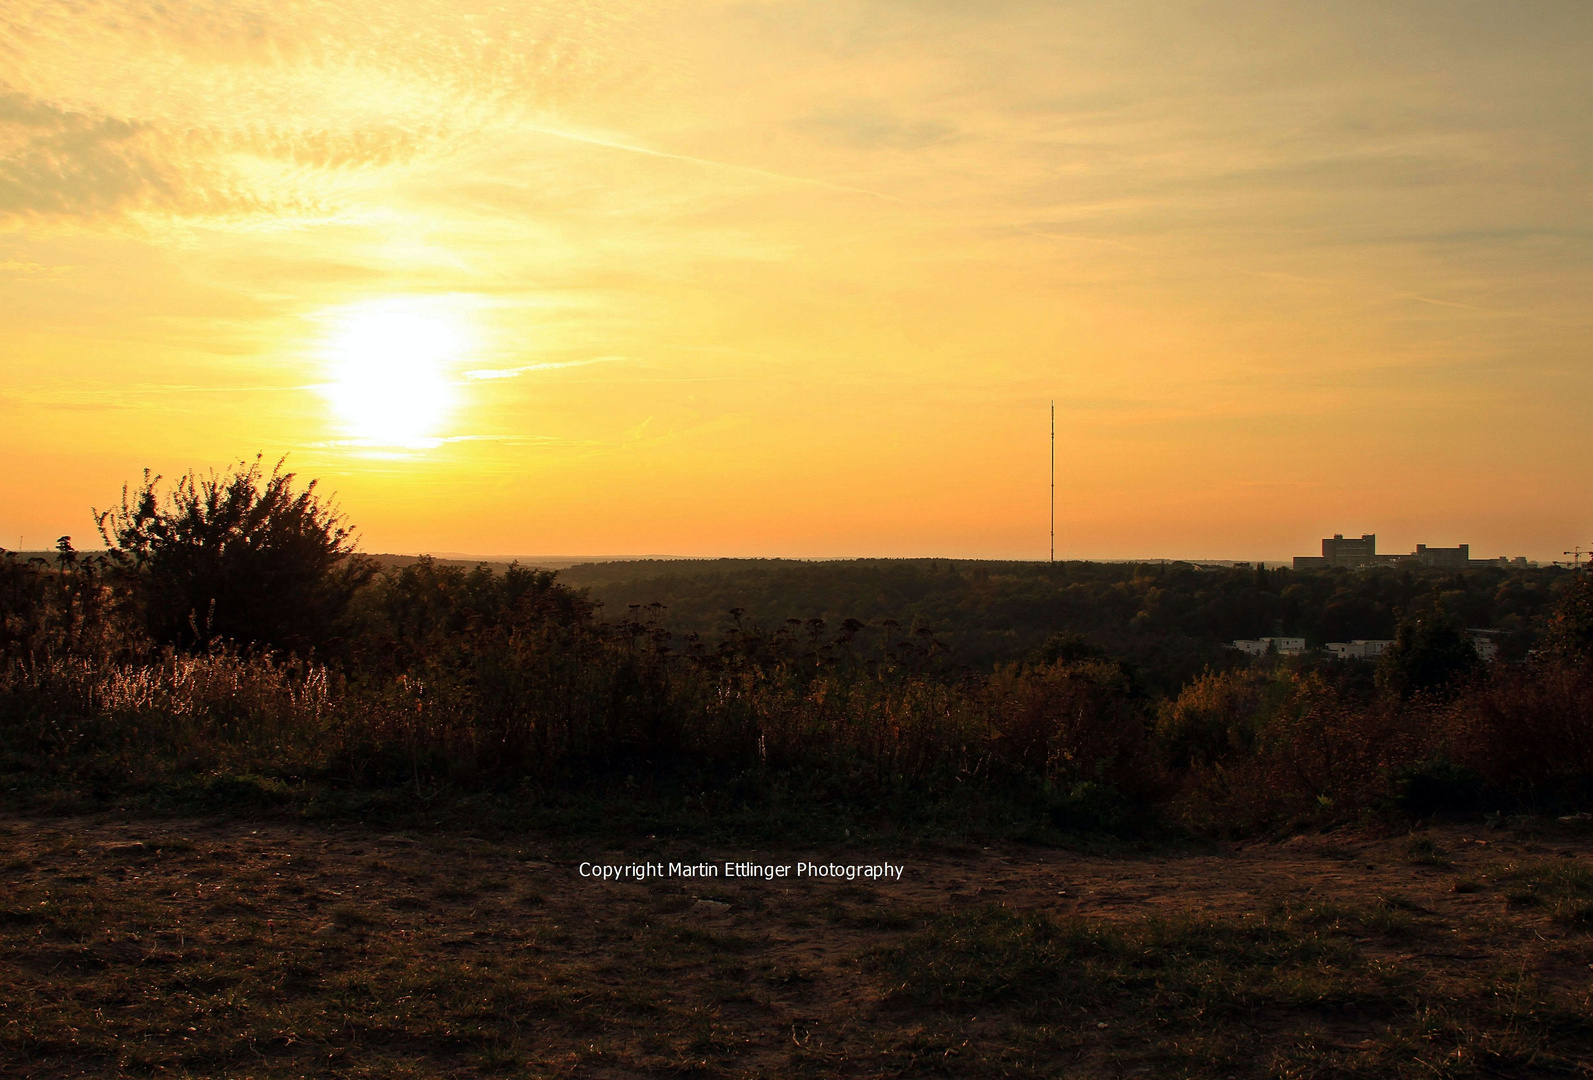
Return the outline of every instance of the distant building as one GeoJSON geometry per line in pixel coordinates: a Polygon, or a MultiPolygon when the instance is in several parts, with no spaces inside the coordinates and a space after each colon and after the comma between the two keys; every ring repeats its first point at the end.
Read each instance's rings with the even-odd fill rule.
{"type": "Polygon", "coordinates": [[[1471,639],[1473,647],[1481,660],[1490,661],[1498,655],[1499,649],[1496,638],[1502,631],[1497,630],[1483,629],[1469,629],[1467,632],[1471,639]]]}
{"type": "Polygon", "coordinates": [[[1428,566],[1465,568],[1470,565],[1469,544],[1462,544],[1452,548],[1430,548],[1423,544],[1418,544],[1414,553],[1406,558],[1411,561],[1417,562],[1428,566]]]}
{"type": "Polygon", "coordinates": [[[1460,568],[1495,567],[1524,569],[1538,566],[1524,557],[1472,560],[1468,543],[1446,548],[1432,548],[1420,543],[1411,554],[1378,554],[1376,550],[1376,534],[1364,534],[1357,538],[1336,535],[1322,539],[1322,556],[1296,556],[1293,560],[1294,570],[1307,570],[1412,564],[1430,567],[1460,568]]]}
{"type": "Polygon", "coordinates": [[[1472,567],[1494,566],[1502,568],[1516,568],[1520,569],[1535,568],[1540,564],[1536,562],[1527,560],[1524,556],[1510,557],[1501,556],[1495,559],[1471,559],[1468,565],[1472,567]]]}
{"type": "Polygon", "coordinates": [[[1373,659],[1378,657],[1395,642],[1385,639],[1356,639],[1349,642],[1330,642],[1324,648],[1337,659],[1373,659]]]}
{"type": "Polygon", "coordinates": [[[1280,655],[1297,655],[1305,652],[1305,639],[1301,637],[1286,637],[1272,636],[1256,639],[1243,639],[1235,640],[1230,647],[1247,654],[1259,656],[1274,652],[1280,655]]]}
{"type": "Polygon", "coordinates": [[[1364,534],[1359,539],[1346,537],[1336,533],[1333,537],[1322,539],[1322,555],[1318,557],[1294,557],[1294,569],[1315,569],[1331,567],[1359,567],[1373,564],[1376,554],[1376,534],[1364,534]]]}
{"type": "Polygon", "coordinates": [[[1376,534],[1364,534],[1358,539],[1345,537],[1341,534],[1335,534],[1332,538],[1324,539],[1322,543],[1322,555],[1332,566],[1359,566],[1368,565],[1376,558],[1376,534]]]}

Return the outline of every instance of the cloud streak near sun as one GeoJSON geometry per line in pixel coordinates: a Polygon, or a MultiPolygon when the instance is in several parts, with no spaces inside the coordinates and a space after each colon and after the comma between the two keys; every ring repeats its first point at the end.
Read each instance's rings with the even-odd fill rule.
{"type": "Polygon", "coordinates": [[[530,372],[568,369],[588,366],[593,364],[608,363],[623,361],[625,357],[608,356],[576,360],[527,364],[505,369],[474,369],[463,372],[466,379],[486,381],[516,378],[530,372]]]}

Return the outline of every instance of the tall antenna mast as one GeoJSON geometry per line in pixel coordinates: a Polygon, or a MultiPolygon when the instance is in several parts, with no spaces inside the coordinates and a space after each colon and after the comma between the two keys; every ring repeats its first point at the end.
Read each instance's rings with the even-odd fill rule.
{"type": "Polygon", "coordinates": [[[1055,428],[1055,404],[1053,399],[1050,404],[1050,551],[1049,560],[1053,565],[1055,561],[1055,477],[1056,473],[1055,454],[1056,433],[1055,428]]]}

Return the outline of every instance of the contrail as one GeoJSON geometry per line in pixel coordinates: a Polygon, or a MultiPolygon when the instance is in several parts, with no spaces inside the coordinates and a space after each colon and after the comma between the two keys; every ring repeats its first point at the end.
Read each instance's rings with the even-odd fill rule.
{"type": "Polygon", "coordinates": [[[1492,309],[1483,308],[1470,304],[1427,297],[1412,293],[1397,293],[1393,296],[1398,299],[1406,299],[1432,305],[1474,311],[1486,314],[1510,315],[1514,313],[1492,309]]]}
{"type": "Polygon", "coordinates": [[[1021,225],[1014,230],[1023,234],[1050,240],[1063,240],[1107,246],[1137,253],[1142,249],[1121,241],[1105,238],[1049,231],[1021,225]]]}
{"type": "Polygon", "coordinates": [[[902,200],[882,193],[858,187],[813,178],[787,174],[751,166],[659,150],[624,142],[557,129],[538,126],[528,126],[525,130],[551,137],[594,146],[744,173],[787,182],[865,196],[900,205],[902,200]]]}
{"type": "Polygon", "coordinates": [[[1408,300],[1435,306],[1470,311],[1494,318],[1519,319],[1549,326],[1582,328],[1586,326],[1585,322],[1572,321],[1526,312],[1507,309],[1484,307],[1466,303],[1428,297],[1412,293],[1396,293],[1392,296],[1397,299],[1408,300]]]}

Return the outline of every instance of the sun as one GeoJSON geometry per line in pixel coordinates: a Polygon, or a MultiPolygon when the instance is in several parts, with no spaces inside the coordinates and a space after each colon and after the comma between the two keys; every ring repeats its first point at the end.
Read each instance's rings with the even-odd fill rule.
{"type": "Polygon", "coordinates": [[[324,386],[327,395],[355,438],[374,444],[390,446],[415,446],[433,443],[454,405],[455,389],[451,372],[465,351],[465,339],[449,314],[395,301],[385,301],[345,310],[333,318],[325,352],[332,380],[324,386]]]}

